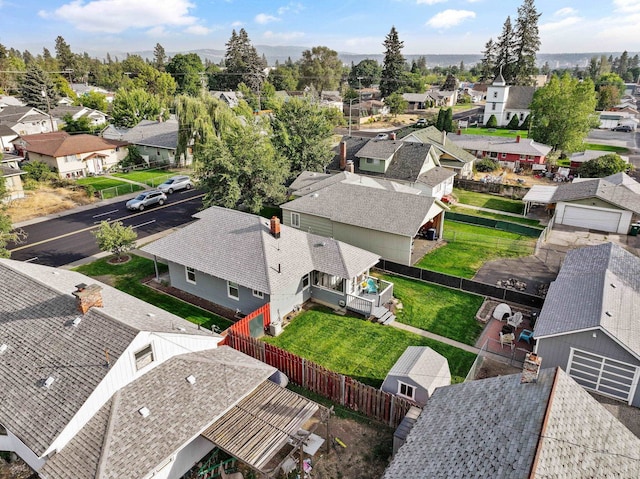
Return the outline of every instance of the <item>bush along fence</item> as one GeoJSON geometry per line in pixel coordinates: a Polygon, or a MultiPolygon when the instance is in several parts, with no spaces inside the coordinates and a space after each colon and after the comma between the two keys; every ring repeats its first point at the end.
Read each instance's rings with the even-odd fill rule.
{"type": "Polygon", "coordinates": [[[447,287],[486,296],[507,302],[511,302],[536,308],[541,308],[544,302],[543,298],[538,296],[493,285],[455,276],[391,262],[383,259],[375,267],[386,272],[393,273],[426,282],[438,284],[447,287]]]}
{"type": "Polygon", "coordinates": [[[452,212],[446,212],[446,219],[463,223],[472,224],[496,229],[536,238],[539,237],[543,230],[539,228],[532,227],[516,223],[481,217],[452,212]]]}
{"type": "Polygon", "coordinates": [[[331,371],[315,363],[272,345],[251,337],[240,334],[231,328],[227,331],[226,344],[235,349],[277,368],[287,376],[291,382],[320,395],[351,410],[356,411],[370,418],[384,423],[393,428],[397,427],[403,419],[411,406],[417,406],[413,402],[364,384],[348,376],[331,371]]]}

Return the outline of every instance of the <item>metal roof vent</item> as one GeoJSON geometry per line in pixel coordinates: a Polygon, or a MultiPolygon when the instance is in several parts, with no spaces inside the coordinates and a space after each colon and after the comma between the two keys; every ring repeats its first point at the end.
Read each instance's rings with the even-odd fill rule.
{"type": "Polygon", "coordinates": [[[42,386],[48,389],[54,382],[55,380],[56,379],[51,376],[50,376],[45,380],[44,381],[42,386]]]}
{"type": "Polygon", "coordinates": [[[606,311],[605,314],[606,316],[611,317],[612,317],[612,314],[608,311],[606,311]]]}
{"type": "Polygon", "coordinates": [[[319,196],[319,194],[318,193],[314,193],[310,196],[313,198],[318,198],[319,196]]]}
{"type": "Polygon", "coordinates": [[[186,328],[182,326],[178,326],[176,329],[181,332],[185,332],[186,330],[186,328]]]}
{"type": "Polygon", "coordinates": [[[82,319],[81,317],[77,317],[70,323],[75,327],[76,327],[81,323],[82,319]]]}
{"type": "Polygon", "coordinates": [[[155,317],[155,314],[153,313],[147,313],[147,316],[150,317],[155,317]]]}
{"type": "Polygon", "coordinates": [[[617,286],[613,283],[611,283],[610,286],[615,289],[616,287],[617,286]]]}
{"type": "Polygon", "coordinates": [[[150,411],[146,406],[141,408],[138,411],[140,415],[144,418],[148,417],[150,415],[150,411]]]}
{"type": "Polygon", "coordinates": [[[4,353],[8,348],[8,345],[4,343],[2,344],[0,344],[0,354],[4,353]]]}
{"type": "Polygon", "coordinates": [[[188,383],[193,385],[194,383],[195,385],[196,380],[195,376],[191,375],[189,375],[189,376],[185,378],[188,383]]]}

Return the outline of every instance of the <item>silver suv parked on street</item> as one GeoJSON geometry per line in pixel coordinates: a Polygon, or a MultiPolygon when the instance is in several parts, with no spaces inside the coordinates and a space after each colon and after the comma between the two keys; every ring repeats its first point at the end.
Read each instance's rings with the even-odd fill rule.
{"type": "Polygon", "coordinates": [[[189,177],[185,175],[177,175],[179,176],[174,176],[168,179],[163,183],[158,186],[158,189],[164,193],[172,194],[175,191],[183,189],[191,189],[193,185],[189,177]]]}
{"type": "Polygon", "coordinates": [[[126,206],[129,210],[139,211],[143,211],[146,207],[151,206],[156,204],[163,205],[167,199],[167,197],[162,191],[156,190],[150,190],[142,193],[137,196],[131,200],[127,201],[126,206]]]}

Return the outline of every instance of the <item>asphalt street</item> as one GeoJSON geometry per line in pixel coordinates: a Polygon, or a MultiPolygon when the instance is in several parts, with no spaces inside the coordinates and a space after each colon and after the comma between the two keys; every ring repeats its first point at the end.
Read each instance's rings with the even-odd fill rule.
{"type": "Polygon", "coordinates": [[[203,192],[192,190],[171,194],[165,205],[152,207],[141,212],[130,211],[125,207],[126,199],[89,209],[84,209],[21,227],[29,235],[23,244],[9,246],[12,259],[59,267],[99,253],[95,238],[92,233],[98,228],[101,221],[121,221],[126,226],[132,226],[138,234],[138,238],[141,239],[193,221],[192,215],[201,208],[203,192]]]}

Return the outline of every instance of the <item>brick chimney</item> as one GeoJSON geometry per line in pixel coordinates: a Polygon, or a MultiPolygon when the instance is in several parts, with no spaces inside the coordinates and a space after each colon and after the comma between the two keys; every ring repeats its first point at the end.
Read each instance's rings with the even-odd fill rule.
{"type": "Polygon", "coordinates": [[[84,315],[91,307],[103,307],[103,302],[101,292],[102,288],[96,284],[87,285],[83,283],[76,285],[76,290],[72,293],[76,298],[77,309],[84,315]]]}
{"type": "Polygon", "coordinates": [[[523,369],[521,377],[521,383],[533,383],[537,382],[538,375],[540,370],[542,358],[532,352],[526,354],[525,360],[523,365],[523,369]]]}
{"type": "Polygon", "coordinates": [[[346,164],[345,172],[346,171],[350,173],[354,173],[354,162],[350,160],[346,164]]]}
{"type": "Polygon", "coordinates": [[[518,135],[516,137],[516,143],[519,143],[521,139],[521,137],[522,136],[518,135]]]}
{"type": "Polygon", "coordinates": [[[341,141],[340,144],[339,148],[340,154],[340,161],[339,165],[341,170],[344,170],[346,167],[347,148],[346,141],[341,141]]]}
{"type": "Polygon", "coordinates": [[[461,129],[457,129],[456,133],[457,135],[461,135],[461,129]]]}
{"type": "Polygon", "coordinates": [[[447,132],[448,131],[444,130],[442,132],[442,145],[443,147],[446,143],[447,136],[447,132]]]}
{"type": "Polygon", "coordinates": [[[277,239],[280,238],[281,227],[279,218],[276,216],[272,216],[271,220],[270,221],[270,232],[272,236],[277,239]]]}

